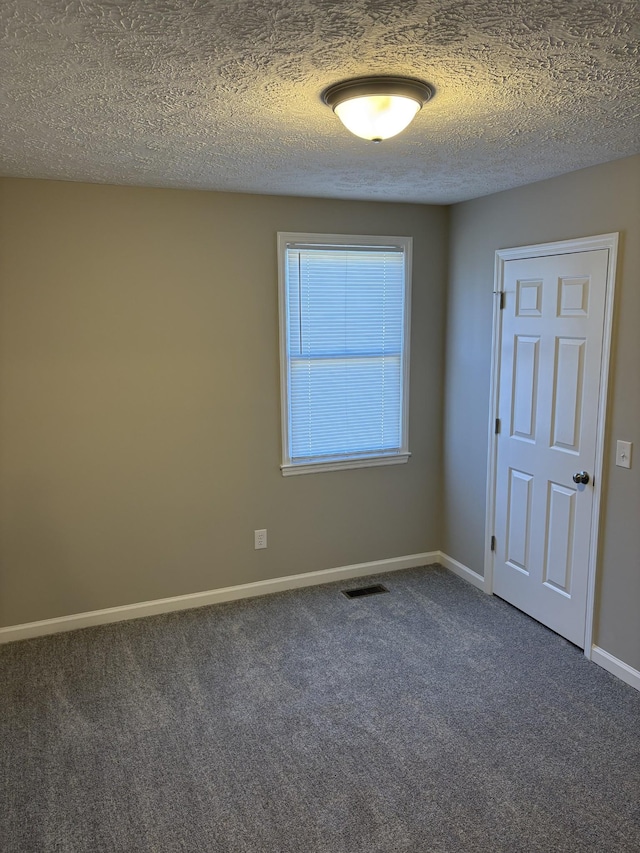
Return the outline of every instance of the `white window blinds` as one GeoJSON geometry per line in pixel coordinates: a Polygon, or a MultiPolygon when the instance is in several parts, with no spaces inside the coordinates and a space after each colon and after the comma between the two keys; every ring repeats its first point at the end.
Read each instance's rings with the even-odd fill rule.
{"type": "Polygon", "coordinates": [[[399,245],[359,244],[341,245],[288,241],[284,247],[285,368],[286,426],[285,466],[406,455],[405,394],[405,363],[407,292],[406,271],[407,263],[405,238],[399,245]]]}

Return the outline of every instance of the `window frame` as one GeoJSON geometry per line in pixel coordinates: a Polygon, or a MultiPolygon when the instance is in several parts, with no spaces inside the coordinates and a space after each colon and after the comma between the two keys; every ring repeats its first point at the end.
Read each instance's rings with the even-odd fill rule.
{"type": "Polygon", "coordinates": [[[409,446],[410,339],[412,276],[412,236],[384,236],[287,232],[277,232],[279,315],[280,378],[282,451],[281,471],[283,476],[379,466],[393,465],[406,463],[410,457],[409,446]],[[401,448],[397,451],[385,453],[375,452],[354,456],[339,456],[325,458],[321,461],[293,461],[290,456],[290,420],[289,387],[287,274],[286,252],[293,243],[321,248],[364,247],[387,247],[402,251],[404,263],[404,314],[403,321],[401,402],[400,407],[401,429],[401,448]]]}

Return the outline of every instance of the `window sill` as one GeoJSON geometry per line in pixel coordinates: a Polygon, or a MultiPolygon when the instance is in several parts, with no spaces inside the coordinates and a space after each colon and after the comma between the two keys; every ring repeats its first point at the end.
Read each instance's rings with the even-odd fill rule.
{"type": "Polygon", "coordinates": [[[362,457],[350,459],[332,460],[321,462],[297,463],[289,463],[281,465],[282,476],[287,476],[350,469],[394,465],[406,463],[411,455],[409,452],[383,456],[362,457]]]}

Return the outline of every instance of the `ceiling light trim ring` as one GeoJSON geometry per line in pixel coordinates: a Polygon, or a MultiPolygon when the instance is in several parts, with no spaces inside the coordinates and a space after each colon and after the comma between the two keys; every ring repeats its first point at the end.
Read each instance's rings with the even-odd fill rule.
{"type": "Polygon", "coordinates": [[[414,78],[395,76],[371,76],[342,81],[328,87],[322,94],[322,101],[333,109],[345,101],[354,98],[379,95],[398,96],[409,98],[423,105],[432,98],[435,92],[433,87],[428,83],[414,78]]]}

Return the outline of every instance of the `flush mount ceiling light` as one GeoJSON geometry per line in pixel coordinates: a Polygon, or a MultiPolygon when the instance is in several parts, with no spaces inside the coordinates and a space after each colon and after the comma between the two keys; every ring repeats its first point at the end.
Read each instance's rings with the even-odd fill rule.
{"type": "Polygon", "coordinates": [[[378,76],[353,79],[334,84],[324,91],[322,97],[324,102],[333,109],[347,129],[357,136],[375,142],[395,136],[408,126],[422,106],[432,97],[434,90],[429,84],[416,79],[391,76],[378,76]]]}

